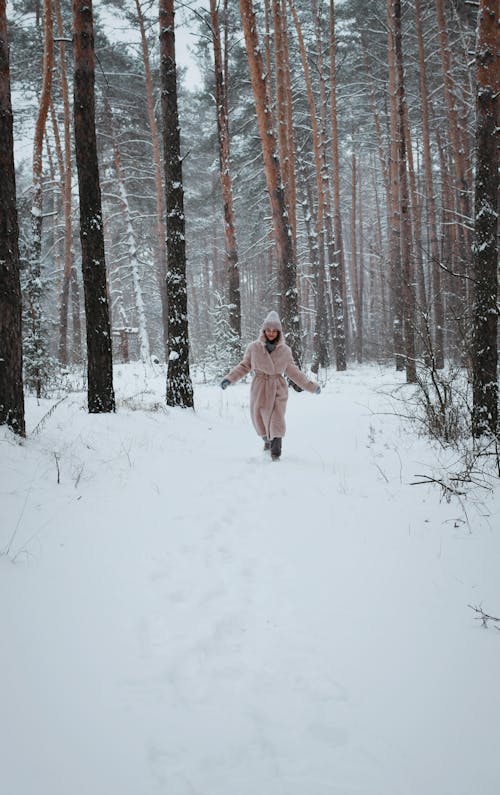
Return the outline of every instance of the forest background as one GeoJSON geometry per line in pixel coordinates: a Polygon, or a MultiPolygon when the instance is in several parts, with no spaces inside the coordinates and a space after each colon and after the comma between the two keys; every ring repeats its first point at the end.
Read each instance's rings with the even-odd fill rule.
{"type": "MultiPolygon", "coordinates": [[[[156,358],[173,364],[179,357],[171,317],[179,315],[190,350],[183,378],[189,378],[189,363],[210,379],[224,374],[256,331],[268,308],[280,310],[296,358],[318,368],[344,369],[353,360],[391,361],[422,387],[431,427],[446,438],[458,432],[459,420],[449,398],[457,371],[473,385],[475,433],[496,431],[498,406],[497,364],[498,90],[498,14],[493,3],[470,4],[459,0],[305,2],[277,0],[177,4],[192,38],[191,52],[201,76],[198,86],[188,86],[175,63],[182,174],[165,176],[166,135],[178,125],[169,122],[164,79],[156,2],[94,2],[95,121],[112,354],[115,361],[156,358]],[[168,292],[169,255],[169,195],[181,189],[184,199],[185,238],[187,255],[176,278],[188,300],[188,318],[168,292]]],[[[72,113],[74,8],[62,0],[8,3],[21,283],[23,298],[24,387],[39,395],[64,382],[69,367],[85,363],[84,329],[97,324],[84,311],[72,113]]],[[[159,2],[160,13],[174,14],[174,2],[159,2]]],[[[173,399],[189,406],[191,398],[173,399]]]]}

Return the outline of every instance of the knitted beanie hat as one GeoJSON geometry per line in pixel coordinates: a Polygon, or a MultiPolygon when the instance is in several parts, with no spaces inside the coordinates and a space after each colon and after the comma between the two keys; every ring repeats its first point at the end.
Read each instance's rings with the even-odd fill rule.
{"type": "Polygon", "coordinates": [[[282,325],[279,316],[275,310],[269,312],[263,323],[263,329],[274,329],[280,332],[282,331],[282,325]]]}

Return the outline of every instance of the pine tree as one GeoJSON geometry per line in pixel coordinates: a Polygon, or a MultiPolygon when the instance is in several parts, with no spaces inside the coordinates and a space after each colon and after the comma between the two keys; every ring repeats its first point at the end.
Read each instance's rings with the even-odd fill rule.
{"type": "Polygon", "coordinates": [[[162,310],[162,320],[163,342],[165,359],[168,360],[168,302],[166,280],[166,235],[164,213],[164,204],[159,133],[154,107],[153,81],[152,77],[149,50],[146,34],[145,22],[140,0],[135,0],[137,16],[137,22],[140,30],[146,92],[146,106],[153,154],[156,209],[157,258],[156,269],[156,275],[162,310]]]}
{"type": "MultiPolygon", "coordinates": [[[[64,262],[63,283],[60,307],[59,345],[58,349],[60,362],[66,364],[71,358],[68,354],[68,321],[71,281],[73,269],[72,254],[72,186],[71,137],[71,119],[68,82],[66,64],[66,50],[63,23],[60,0],[55,0],[54,7],[56,16],[59,57],[59,64],[58,73],[63,103],[64,123],[64,149],[62,161],[62,190],[64,210],[64,262]]],[[[81,351],[80,329],[79,325],[72,330],[76,350],[73,351],[76,360],[80,359],[81,351]]]]}
{"type": "Polygon", "coordinates": [[[476,59],[476,110],[477,114],[476,127],[477,155],[475,185],[475,218],[473,256],[475,295],[473,368],[473,434],[478,436],[487,431],[496,434],[498,430],[498,356],[497,339],[498,317],[498,169],[499,165],[498,146],[500,79],[500,58],[498,44],[499,12],[497,0],[480,0],[478,16],[476,59]]]}
{"type": "MultiPolygon", "coordinates": [[[[214,55],[215,83],[215,95],[217,110],[217,125],[219,149],[219,161],[221,188],[224,210],[224,229],[226,268],[229,300],[228,311],[229,323],[231,330],[232,347],[235,361],[241,358],[241,308],[240,283],[233,200],[233,190],[231,172],[228,94],[227,90],[228,72],[226,51],[223,58],[223,52],[219,19],[219,14],[215,0],[210,0],[211,27],[214,55]]],[[[225,20],[227,32],[227,13],[225,20]]]]}
{"type": "Polygon", "coordinates": [[[434,343],[432,353],[436,368],[441,369],[444,365],[444,305],[441,284],[440,258],[437,223],[435,190],[431,156],[429,114],[429,100],[427,82],[427,68],[425,55],[422,19],[420,0],[415,0],[415,17],[418,48],[419,76],[419,85],[422,109],[422,141],[425,181],[425,187],[430,254],[431,279],[433,291],[432,301],[434,312],[434,343]]]}
{"type": "Polygon", "coordinates": [[[25,436],[24,402],[22,378],[21,294],[19,271],[18,225],[16,202],[16,185],[14,164],[13,127],[10,82],[9,53],[7,31],[6,0],[0,0],[0,139],[2,143],[0,147],[0,424],[8,424],[18,435],[25,436]]]}
{"type": "Polygon", "coordinates": [[[138,331],[139,357],[144,363],[150,360],[150,345],[146,322],[145,309],[138,257],[138,247],[133,225],[129,198],[126,186],[121,154],[115,133],[112,108],[106,95],[103,101],[113,152],[118,191],[121,202],[121,207],[124,223],[128,252],[128,263],[132,277],[135,309],[138,331]]]}
{"type": "Polygon", "coordinates": [[[414,383],[416,379],[415,338],[415,300],[413,286],[413,274],[411,256],[411,227],[409,213],[409,207],[407,157],[405,133],[405,90],[402,45],[401,12],[401,0],[392,0],[392,19],[394,27],[394,49],[396,70],[397,104],[398,158],[398,176],[399,202],[398,206],[401,232],[400,237],[401,245],[400,252],[402,260],[404,337],[406,378],[408,383],[414,383]]]}
{"type": "Polygon", "coordinates": [[[193,390],[189,368],[189,342],[187,304],[184,198],[177,98],[177,80],[175,50],[174,0],[160,0],[159,8],[161,70],[162,104],[167,229],[167,288],[169,312],[168,344],[169,348],[166,396],[167,406],[194,407],[193,390]]]}
{"type": "Polygon", "coordinates": [[[286,335],[296,361],[300,364],[301,356],[300,321],[298,306],[297,279],[292,236],[286,206],[278,152],[278,144],[271,109],[266,74],[264,68],[252,0],[240,0],[240,12],[253,91],[266,180],[273,218],[273,226],[278,256],[278,274],[280,290],[281,309],[286,335]]]}
{"type": "Polygon", "coordinates": [[[35,128],[33,147],[33,190],[31,216],[32,240],[29,267],[29,276],[26,293],[28,302],[29,332],[26,348],[26,381],[35,390],[37,397],[41,397],[47,359],[47,348],[42,309],[42,280],[41,267],[43,211],[43,146],[50,103],[53,68],[53,20],[51,0],[43,0],[43,20],[44,40],[42,74],[42,84],[35,128]]]}
{"type": "Polygon", "coordinates": [[[108,305],[101,194],[96,142],[95,109],[94,31],[93,26],[92,0],[88,0],[84,5],[78,0],[73,0],[74,46],[74,108],[75,142],[80,204],[80,233],[86,316],[88,390],[88,408],[90,413],[110,412],[115,410],[113,384],[111,333],[108,305]]]}

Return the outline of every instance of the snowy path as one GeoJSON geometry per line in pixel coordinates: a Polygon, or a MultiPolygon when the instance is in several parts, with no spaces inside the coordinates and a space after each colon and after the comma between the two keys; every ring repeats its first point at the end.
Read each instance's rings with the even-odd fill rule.
{"type": "MultiPolygon", "coordinates": [[[[197,386],[197,412],[132,410],[123,405],[115,417],[86,415],[79,394],[61,404],[26,445],[18,446],[1,436],[2,502],[6,507],[0,531],[0,550],[10,543],[9,554],[0,558],[0,691],[3,719],[0,723],[0,762],[7,795],[373,795],[496,795],[500,790],[500,693],[498,687],[500,632],[479,630],[467,605],[482,603],[494,613],[500,607],[498,499],[467,505],[468,525],[461,504],[440,502],[437,490],[408,484],[429,468],[431,450],[390,415],[376,388],[395,381],[394,373],[367,367],[333,377],[320,397],[291,392],[283,460],[275,465],[264,456],[248,420],[248,385],[242,384],[223,392],[212,386],[197,386]]],[[[140,392],[142,377],[124,369],[117,387],[122,396],[140,392]]],[[[134,402],[161,400],[161,379],[150,393],[134,402]]],[[[31,407],[32,428],[48,407],[31,407]]]]}

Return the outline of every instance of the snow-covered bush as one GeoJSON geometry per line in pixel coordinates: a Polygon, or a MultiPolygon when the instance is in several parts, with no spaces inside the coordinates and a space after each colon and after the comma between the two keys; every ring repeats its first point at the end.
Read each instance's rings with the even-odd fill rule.
{"type": "Polygon", "coordinates": [[[416,403],[419,416],[427,433],[434,438],[445,443],[453,443],[469,435],[470,427],[470,387],[464,370],[451,364],[443,369],[437,369],[431,364],[427,366],[421,365],[417,372],[417,379],[418,389],[416,393],[416,403]]]}

